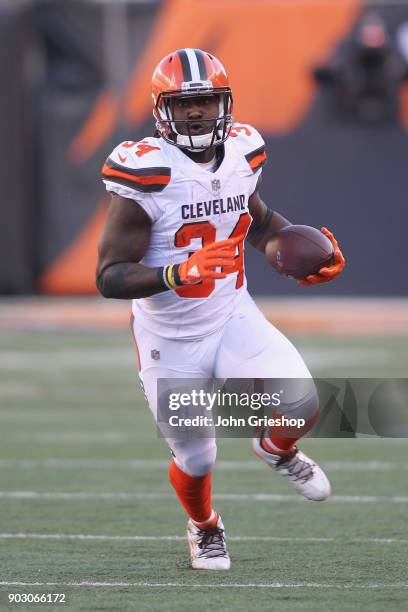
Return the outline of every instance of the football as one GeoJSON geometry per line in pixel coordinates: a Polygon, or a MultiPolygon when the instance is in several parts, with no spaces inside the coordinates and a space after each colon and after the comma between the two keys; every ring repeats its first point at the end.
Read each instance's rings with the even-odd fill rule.
{"type": "Polygon", "coordinates": [[[321,267],[328,266],[333,263],[334,250],[330,240],[320,231],[314,227],[303,225],[290,225],[277,232],[276,236],[267,243],[265,249],[265,254],[268,261],[275,270],[282,274],[299,280],[304,279],[309,275],[316,274],[321,267]]]}

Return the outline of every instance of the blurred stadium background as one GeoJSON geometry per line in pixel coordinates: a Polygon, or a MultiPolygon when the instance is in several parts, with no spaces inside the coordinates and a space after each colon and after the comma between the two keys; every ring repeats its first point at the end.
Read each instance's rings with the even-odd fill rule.
{"type": "Polygon", "coordinates": [[[249,455],[247,440],[222,440],[215,484],[219,507],[228,525],[235,564],[228,576],[197,575],[187,570],[182,514],[166,480],[167,449],[156,433],[139,388],[128,328],[129,303],[98,298],[94,282],[97,240],[104,221],[108,199],[98,175],[101,165],[115,144],[152,133],[149,81],[156,62],[172,49],[189,46],[205,48],[221,58],[231,76],[237,120],[253,124],[265,135],[269,156],[263,183],[263,199],[294,222],[332,228],[349,262],[344,275],[332,285],[304,288],[277,276],[249,245],[246,252],[248,285],[268,317],[295,342],[316,377],[406,377],[408,360],[408,312],[406,267],[408,112],[408,5],[406,1],[311,0],[0,0],[0,163],[2,230],[0,245],[0,592],[51,588],[50,582],[69,592],[74,610],[176,610],[217,605],[225,609],[271,609],[271,601],[292,610],[403,610],[407,599],[406,503],[407,446],[405,440],[306,440],[303,447],[326,466],[334,485],[335,498],[320,507],[299,503],[249,455]]]}

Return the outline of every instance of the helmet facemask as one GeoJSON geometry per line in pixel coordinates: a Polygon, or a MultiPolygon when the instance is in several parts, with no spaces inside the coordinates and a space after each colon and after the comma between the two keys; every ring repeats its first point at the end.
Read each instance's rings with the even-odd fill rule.
{"type": "Polygon", "coordinates": [[[198,152],[223,143],[228,138],[232,125],[232,95],[229,87],[212,88],[210,84],[186,83],[182,90],[173,91],[160,93],[155,104],[154,113],[156,120],[156,127],[162,137],[168,142],[180,148],[198,152]],[[202,96],[211,96],[216,94],[219,98],[218,111],[218,117],[207,119],[187,119],[175,120],[173,114],[173,104],[175,99],[202,96]],[[191,134],[191,125],[198,122],[204,124],[211,124],[211,128],[206,134],[196,135],[191,134]],[[183,126],[187,134],[181,134],[177,126],[183,126]]]}

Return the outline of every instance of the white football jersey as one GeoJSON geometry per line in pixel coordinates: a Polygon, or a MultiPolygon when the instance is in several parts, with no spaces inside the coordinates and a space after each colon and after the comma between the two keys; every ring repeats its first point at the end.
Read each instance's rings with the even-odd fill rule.
{"type": "Polygon", "coordinates": [[[136,201],[152,219],[150,245],[141,263],[150,267],[160,267],[172,263],[182,263],[193,252],[215,241],[242,236],[236,251],[236,265],[224,279],[206,280],[196,284],[162,292],[147,298],[134,299],[132,308],[136,323],[163,337],[177,339],[198,338],[217,330],[228,320],[247,291],[244,266],[244,240],[252,220],[248,210],[248,200],[255,190],[261,169],[266,160],[264,140],[252,126],[234,123],[230,137],[226,140],[224,158],[215,172],[206,170],[179,149],[160,138],[149,137],[139,142],[124,142],[115,148],[103,167],[103,179],[108,191],[136,201]]]}

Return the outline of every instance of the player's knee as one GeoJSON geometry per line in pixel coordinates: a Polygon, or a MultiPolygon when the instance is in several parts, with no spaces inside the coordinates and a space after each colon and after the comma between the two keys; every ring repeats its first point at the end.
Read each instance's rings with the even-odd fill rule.
{"type": "Polygon", "coordinates": [[[215,440],[209,439],[203,440],[206,444],[200,444],[201,440],[184,452],[183,453],[181,448],[175,451],[175,459],[178,466],[185,472],[191,476],[203,476],[208,473],[214,468],[217,450],[215,440]]]}

